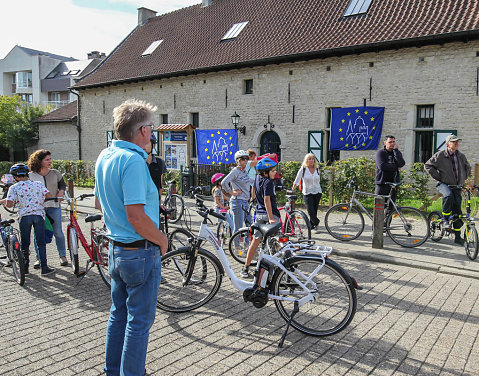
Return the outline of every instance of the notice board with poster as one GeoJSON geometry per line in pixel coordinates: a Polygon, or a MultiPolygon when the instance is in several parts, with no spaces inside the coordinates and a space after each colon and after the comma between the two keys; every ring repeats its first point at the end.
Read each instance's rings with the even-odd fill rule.
{"type": "Polygon", "coordinates": [[[191,150],[190,152],[191,134],[193,127],[191,124],[161,124],[157,129],[159,132],[163,142],[162,153],[162,158],[164,159],[167,169],[176,170],[180,170],[190,165],[190,160],[191,150]]]}

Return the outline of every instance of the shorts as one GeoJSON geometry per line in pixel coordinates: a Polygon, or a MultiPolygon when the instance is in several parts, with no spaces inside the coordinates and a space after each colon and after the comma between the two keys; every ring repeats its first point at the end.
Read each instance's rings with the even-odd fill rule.
{"type": "MultiPolygon", "coordinates": [[[[255,220],[254,224],[258,225],[262,224],[266,224],[269,223],[269,218],[267,214],[256,214],[255,220]]],[[[260,231],[259,230],[255,230],[253,236],[255,239],[259,239],[262,238],[262,235],[260,231]]],[[[277,216],[273,216],[274,220],[279,221],[279,219],[277,216]]]]}

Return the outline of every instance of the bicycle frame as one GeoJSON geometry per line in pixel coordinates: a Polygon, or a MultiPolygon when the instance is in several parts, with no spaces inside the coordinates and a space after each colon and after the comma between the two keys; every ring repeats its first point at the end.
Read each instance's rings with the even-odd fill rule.
{"type": "Polygon", "coordinates": [[[391,195],[381,195],[367,192],[359,191],[355,189],[349,203],[351,208],[353,204],[354,204],[358,206],[361,210],[363,212],[367,215],[370,220],[373,220],[373,215],[357,200],[356,195],[358,194],[373,197],[384,197],[385,199],[385,206],[383,207],[387,208],[389,204],[392,204],[396,213],[399,213],[398,209],[394,201],[391,200],[391,195]]]}
{"type": "MultiPolygon", "coordinates": [[[[207,224],[203,222],[200,227],[198,235],[199,240],[209,242],[215,250],[226,272],[234,287],[242,292],[246,289],[253,287],[253,282],[250,282],[239,279],[234,272],[219,241],[213,231],[209,228],[207,224]]],[[[258,262],[259,265],[261,258],[281,269],[295,282],[303,289],[305,296],[298,300],[291,298],[278,296],[268,293],[268,298],[276,300],[281,300],[294,302],[297,301],[300,307],[306,303],[314,301],[313,291],[306,286],[306,284],[310,284],[313,277],[321,270],[325,263],[326,258],[322,256],[323,263],[310,275],[305,284],[298,279],[297,277],[284,267],[278,256],[274,256],[266,255],[261,252],[258,262]]],[[[316,251],[320,255],[325,254],[318,251],[316,251]]],[[[311,253],[316,253],[313,250],[311,253]]]]}
{"type": "Polygon", "coordinates": [[[78,217],[76,209],[76,198],[70,198],[65,195],[65,197],[68,202],[70,207],[69,212],[70,222],[67,227],[67,240],[70,245],[70,229],[73,228],[82,246],[87,254],[91,262],[96,265],[105,265],[105,261],[103,260],[101,255],[98,250],[98,246],[95,241],[95,233],[94,222],[91,223],[90,238],[91,236],[91,244],[88,243],[78,223],[77,219],[78,217]],[[94,251],[96,252],[97,260],[95,260],[94,251]]]}

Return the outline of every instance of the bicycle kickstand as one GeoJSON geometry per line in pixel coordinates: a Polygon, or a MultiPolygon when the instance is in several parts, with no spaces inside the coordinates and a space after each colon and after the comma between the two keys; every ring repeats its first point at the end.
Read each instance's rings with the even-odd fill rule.
{"type": "Polygon", "coordinates": [[[84,271],[79,271],[76,275],[79,280],[78,281],[76,285],[77,286],[78,286],[89,271],[90,270],[94,267],[95,264],[92,263],[91,260],[87,260],[86,266],[84,271]],[[91,265],[92,266],[88,266],[90,265],[91,262],[91,265]]]}
{"type": "Polygon", "coordinates": [[[285,331],[279,342],[278,347],[281,348],[283,347],[284,341],[291,323],[291,322],[296,314],[297,313],[299,312],[299,308],[298,301],[295,301],[293,310],[289,320],[288,321],[285,331]]]}

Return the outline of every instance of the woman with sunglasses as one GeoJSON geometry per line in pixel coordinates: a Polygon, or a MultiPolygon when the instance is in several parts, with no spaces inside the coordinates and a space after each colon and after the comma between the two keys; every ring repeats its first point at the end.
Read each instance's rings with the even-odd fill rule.
{"type": "MultiPolygon", "coordinates": [[[[233,220],[233,233],[245,225],[245,219],[250,223],[252,223],[251,218],[246,217],[249,208],[250,188],[252,181],[246,170],[246,166],[250,157],[247,152],[243,150],[240,150],[235,153],[235,159],[237,166],[225,177],[221,183],[224,190],[231,195],[230,204],[233,220]]],[[[236,237],[234,246],[239,248],[239,237],[236,237]]],[[[245,239],[245,245],[249,245],[249,239],[245,239]]]]}

